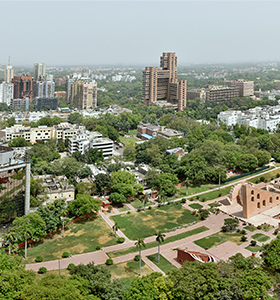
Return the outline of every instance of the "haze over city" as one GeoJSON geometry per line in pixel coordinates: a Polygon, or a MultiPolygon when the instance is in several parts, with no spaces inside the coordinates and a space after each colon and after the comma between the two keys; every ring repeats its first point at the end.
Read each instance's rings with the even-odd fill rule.
{"type": "Polygon", "coordinates": [[[233,2],[209,1],[131,1],[38,1],[1,1],[0,6],[2,24],[6,24],[1,37],[1,45],[0,64],[6,64],[10,55],[12,65],[31,65],[37,61],[42,61],[49,65],[82,65],[117,64],[158,65],[158,57],[162,51],[176,52],[180,60],[180,64],[199,63],[226,63],[272,61],[279,61],[280,41],[278,37],[280,2],[240,1],[233,2]]]}

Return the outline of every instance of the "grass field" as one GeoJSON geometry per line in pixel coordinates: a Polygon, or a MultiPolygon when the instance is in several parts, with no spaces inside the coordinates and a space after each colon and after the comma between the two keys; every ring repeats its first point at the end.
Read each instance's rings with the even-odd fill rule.
{"type": "Polygon", "coordinates": [[[134,146],[136,141],[140,141],[141,140],[137,138],[132,136],[131,137],[127,137],[121,136],[119,138],[122,144],[123,143],[125,145],[132,145],[134,146]]]}
{"type": "Polygon", "coordinates": [[[199,209],[203,208],[203,206],[197,203],[192,203],[194,204],[191,204],[188,206],[194,209],[199,209]]]}
{"type": "Polygon", "coordinates": [[[172,270],[176,269],[178,269],[165,258],[161,255],[160,256],[160,261],[158,264],[158,253],[154,254],[146,257],[151,261],[165,273],[167,273],[172,270]]]}
{"type": "Polygon", "coordinates": [[[260,242],[265,242],[270,239],[268,236],[261,233],[256,233],[256,234],[252,236],[252,240],[253,239],[260,242]]]}
{"type": "Polygon", "coordinates": [[[127,206],[125,205],[121,206],[123,207],[119,206],[121,207],[116,207],[117,210],[121,212],[123,211],[127,211],[131,209],[127,206]]]}
{"type": "Polygon", "coordinates": [[[261,250],[261,246],[258,245],[254,246],[248,246],[244,248],[246,249],[254,253],[255,253],[261,250]]]}
{"type": "Polygon", "coordinates": [[[194,243],[203,248],[207,250],[208,249],[221,244],[227,241],[229,241],[233,242],[238,245],[242,244],[241,239],[242,234],[235,232],[219,232],[212,235],[206,237],[202,239],[194,241],[194,243]]]}
{"type": "Polygon", "coordinates": [[[257,231],[257,228],[251,225],[249,225],[245,227],[243,228],[249,231],[252,232],[254,232],[256,229],[257,231]]]}
{"type": "MultiPolygon", "coordinates": [[[[221,188],[220,191],[218,190],[213,191],[200,195],[198,200],[203,202],[206,201],[215,199],[226,195],[229,194],[231,187],[230,185],[229,187],[221,188]]],[[[188,199],[191,200],[197,200],[197,197],[193,197],[195,198],[188,199]]]]}
{"type": "MultiPolygon", "coordinates": [[[[204,226],[202,226],[195,229],[187,231],[183,233],[172,236],[165,238],[164,242],[161,244],[166,244],[192,236],[205,231],[209,230],[210,229],[204,226]]],[[[138,251],[136,247],[129,247],[131,248],[126,248],[121,250],[113,251],[106,254],[111,258],[132,253],[138,251]]],[[[154,241],[155,242],[146,243],[146,247],[144,248],[145,250],[148,249],[159,246],[158,245],[158,242],[154,241]]]]}
{"type": "MultiPolygon", "coordinates": [[[[143,201],[142,203],[139,199],[136,199],[132,201],[131,204],[135,209],[136,207],[136,209],[140,207],[144,207],[143,201]]],[[[145,204],[146,209],[147,207],[148,209],[148,206],[153,204],[155,204],[149,201],[145,204]]]]}
{"type": "MultiPolygon", "coordinates": [[[[218,187],[218,185],[212,184],[204,184],[206,185],[196,186],[192,186],[188,187],[188,194],[187,196],[192,196],[190,195],[198,193],[202,192],[218,187]]],[[[178,197],[186,197],[186,187],[185,186],[181,186],[179,190],[179,194],[178,197]]]]}
{"type": "Polygon", "coordinates": [[[258,176],[247,181],[249,181],[253,183],[259,182],[261,177],[264,177],[265,180],[270,181],[272,177],[275,178],[277,174],[280,174],[280,170],[278,169],[276,170],[272,170],[272,171],[265,174],[261,174],[258,176]]]}
{"type": "Polygon", "coordinates": [[[154,235],[157,231],[165,232],[173,230],[179,226],[192,223],[198,221],[198,219],[196,216],[192,215],[190,211],[181,206],[181,204],[177,202],[178,203],[152,208],[152,209],[139,212],[135,212],[128,214],[113,216],[110,218],[115,222],[117,222],[124,234],[130,239],[135,240],[138,238],[145,238],[154,235]]]}
{"type": "Polygon", "coordinates": [[[97,216],[92,221],[78,222],[69,225],[65,230],[65,235],[63,239],[60,233],[56,234],[51,237],[44,239],[42,243],[32,248],[28,248],[28,255],[27,259],[23,259],[23,263],[33,263],[37,255],[43,255],[45,261],[53,260],[61,258],[63,252],[67,251],[71,254],[77,254],[95,251],[98,245],[102,247],[108,246],[116,244],[117,238],[114,237],[113,231],[105,222],[101,217],[97,216]]]}

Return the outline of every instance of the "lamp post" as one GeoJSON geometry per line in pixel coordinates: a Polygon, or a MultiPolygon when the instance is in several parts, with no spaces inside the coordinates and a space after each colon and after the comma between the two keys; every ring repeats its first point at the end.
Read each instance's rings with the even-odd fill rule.
{"type": "Polygon", "coordinates": [[[221,180],[221,170],[219,168],[219,190],[220,192],[221,180]]]}
{"type": "Polygon", "coordinates": [[[64,217],[61,219],[63,224],[62,229],[62,237],[64,237],[64,221],[65,221],[64,217]]]}
{"type": "Polygon", "coordinates": [[[11,244],[9,240],[7,240],[7,243],[9,243],[9,252],[8,252],[10,256],[11,252],[11,244]]]}

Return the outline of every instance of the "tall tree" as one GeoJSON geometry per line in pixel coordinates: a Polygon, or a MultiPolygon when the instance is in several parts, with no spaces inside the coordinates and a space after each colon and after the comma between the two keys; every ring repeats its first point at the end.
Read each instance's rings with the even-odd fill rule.
{"type": "Polygon", "coordinates": [[[158,243],[158,264],[160,261],[160,243],[164,242],[165,234],[160,232],[159,232],[155,234],[156,236],[156,240],[158,243]]]}
{"type": "Polygon", "coordinates": [[[136,241],[135,245],[139,250],[139,276],[141,276],[141,260],[142,262],[141,255],[141,251],[142,247],[145,247],[146,246],[144,240],[145,239],[138,238],[136,241]]]}
{"type": "Polygon", "coordinates": [[[112,228],[114,230],[115,238],[116,236],[116,232],[119,230],[117,229],[121,229],[120,228],[117,222],[115,222],[112,228]]]}

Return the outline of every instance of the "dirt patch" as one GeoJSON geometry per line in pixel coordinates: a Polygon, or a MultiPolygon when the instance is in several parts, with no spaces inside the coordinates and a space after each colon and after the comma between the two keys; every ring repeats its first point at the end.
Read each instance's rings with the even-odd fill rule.
{"type": "Polygon", "coordinates": [[[146,215],[148,216],[142,218],[143,221],[148,221],[153,219],[154,218],[150,215],[146,215]]]}
{"type": "Polygon", "coordinates": [[[69,236],[80,236],[84,234],[85,234],[85,230],[83,229],[81,230],[76,231],[78,232],[70,232],[66,235],[69,236]]]}
{"type": "Polygon", "coordinates": [[[63,249],[60,250],[60,251],[52,253],[54,254],[52,255],[58,258],[61,258],[64,251],[65,252],[69,252],[71,254],[79,254],[83,253],[84,250],[88,248],[87,247],[83,245],[79,244],[72,247],[70,247],[63,249]]]}
{"type": "Polygon", "coordinates": [[[111,238],[107,235],[103,235],[98,238],[98,243],[102,245],[107,243],[107,242],[111,240],[111,238]]]}

